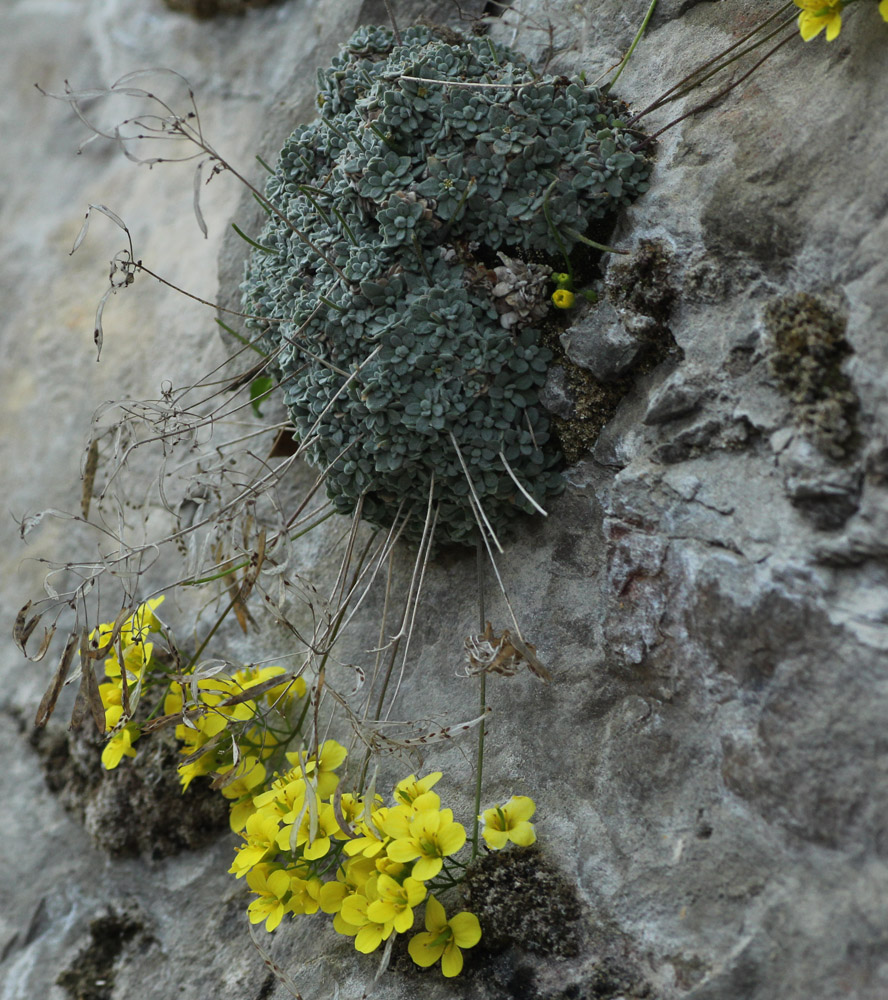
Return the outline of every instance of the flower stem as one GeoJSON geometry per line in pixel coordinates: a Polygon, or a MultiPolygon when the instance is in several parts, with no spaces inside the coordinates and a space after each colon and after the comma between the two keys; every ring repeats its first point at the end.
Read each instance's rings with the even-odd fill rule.
{"type": "MultiPolygon", "coordinates": [[[[471,861],[477,856],[479,847],[479,828],[483,765],[484,745],[486,724],[483,720],[479,726],[478,751],[477,761],[471,861]]],[[[479,535],[476,546],[476,566],[480,624],[479,628],[482,633],[485,627],[485,613],[483,587],[483,551],[479,535]]],[[[486,711],[486,682],[487,672],[482,670],[480,674],[480,714],[484,715],[486,711]]]]}
{"type": "Polygon", "coordinates": [[[785,4],[752,30],[712,58],[698,66],[689,74],[662,94],[653,102],[641,111],[630,118],[627,124],[632,126],[643,117],[665,104],[684,97],[703,82],[772,37],[795,19],[783,23],[774,31],[722,63],[721,60],[742,46],[771,23],[792,8],[792,0],[785,4]]]}
{"type": "Polygon", "coordinates": [[[656,6],[658,0],[652,0],[641,25],[626,54],[618,66],[615,75],[608,83],[605,89],[610,92],[627,64],[637,45],[641,39],[647,27],[656,6]]]}
{"type": "Polygon", "coordinates": [[[746,73],[714,95],[668,123],[641,143],[641,147],[654,141],[666,131],[690,117],[702,111],[716,103],[723,97],[753,74],[761,65],[781,48],[796,36],[790,34],[766,52],[746,73]]]}

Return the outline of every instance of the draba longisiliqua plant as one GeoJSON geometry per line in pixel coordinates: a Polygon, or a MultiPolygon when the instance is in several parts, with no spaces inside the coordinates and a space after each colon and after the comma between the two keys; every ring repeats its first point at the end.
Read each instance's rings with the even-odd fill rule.
{"type": "Polygon", "coordinates": [[[551,353],[540,345],[539,323],[552,311],[550,262],[562,262],[593,225],[648,189],[649,158],[633,148],[639,135],[624,127],[624,105],[581,80],[537,74],[523,57],[485,37],[450,45],[424,27],[409,28],[397,44],[392,30],[361,28],[319,76],[317,121],[297,128],[286,141],[264,192],[273,209],[253,251],[243,286],[244,313],[273,319],[273,325],[250,321],[266,335],[296,432],[310,461],[326,471],[326,489],[339,513],[350,514],[360,499],[364,518],[383,527],[412,514],[403,536],[417,542],[428,504],[435,502],[438,537],[453,542],[470,542],[481,516],[496,530],[520,512],[531,512],[562,486],[547,417],[537,400],[551,353]]]}

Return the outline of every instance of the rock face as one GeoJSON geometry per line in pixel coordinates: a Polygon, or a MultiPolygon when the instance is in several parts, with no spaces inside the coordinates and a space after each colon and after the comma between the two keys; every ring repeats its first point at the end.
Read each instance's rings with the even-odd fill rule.
{"type": "MultiPolygon", "coordinates": [[[[537,801],[538,852],[476,874],[470,894],[491,930],[456,980],[416,971],[402,954],[372,990],[376,998],[659,998],[666,1000],[881,999],[888,994],[888,417],[886,401],[888,286],[888,130],[879,116],[888,32],[873,4],[854,5],[836,42],[792,40],[737,89],[660,137],[650,191],[622,216],[606,241],[631,253],[603,258],[605,295],[575,322],[590,344],[581,358],[569,346],[550,396],[568,436],[592,398],[609,400],[590,442],[565,471],[569,486],[544,519],[528,520],[497,561],[525,636],[553,676],[545,687],[528,674],[489,678],[485,802],[525,793],[537,801]],[[633,298],[624,268],[660,246],[670,293],[659,312],[633,298]],[[631,358],[610,348],[648,337],[656,322],[660,349],[631,358]]],[[[103,288],[104,249],[66,256],[89,201],[126,214],[146,264],[204,297],[236,303],[245,246],[220,234],[233,213],[249,232],[250,209],[219,177],[206,192],[212,242],[203,242],[191,216],[191,177],[160,166],[149,173],[94,145],[73,157],[81,129],[64,107],[40,100],[31,82],[56,90],[66,75],[85,86],[158,62],[182,71],[196,87],[214,143],[244,164],[256,149],[271,157],[295,122],[312,117],[313,73],[358,22],[385,19],[383,3],[295,0],[200,24],[147,0],[58,2],[7,5],[2,13],[5,104],[2,276],[5,295],[2,465],[12,513],[79,505],[78,462],[92,409],[108,396],[143,398],[209,370],[224,357],[211,316],[143,280],[108,304],[102,364],[93,362],[91,316],[103,288]]],[[[46,787],[20,720],[30,721],[51,667],[26,664],[8,640],[2,654],[0,795],[7,808],[7,858],[0,875],[0,998],[268,998],[288,995],[249,943],[242,885],[229,877],[232,837],[170,857],[109,859],[46,787]]],[[[478,684],[456,674],[464,637],[479,628],[474,557],[443,556],[430,565],[396,717],[456,723],[477,715],[478,684]]],[[[491,30],[555,71],[596,76],[621,58],[648,6],[646,0],[607,0],[580,8],[571,0],[516,0],[491,30]]],[[[722,4],[663,1],[619,83],[620,96],[639,109],[763,19],[759,0],[722,4]]],[[[328,925],[303,918],[260,940],[307,998],[361,997],[377,967],[328,925]]],[[[12,610],[39,594],[45,567],[21,557],[74,560],[87,539],[78,524],[49,521],[5,545],[4,606],[12,610]]],[[[384,761],[383,774],[444,769],[443,793],[472,813],[472,737],[459,746],[429,745],[419,761],[384,761]]],[[[378,644],[379,595],[355,619],[339,661],[347,665],[378,644]]],[[[285,649],[283,634],[268,626],[258,634],[221,636],[227,656],[245,661],[285,649]]],[[[718,88],[718,81],[645,119],[654,131],[718,88]]],[[[489,570],[482,583],[486,616],[502,629],[509,615],[489,570]]],[[[458,27],[453,5],[397,3],[403,22],[423,12],[458,27]]],[[[398,554],[396,580],[409,580],[412,556],[398,554]]],[[[312,541],[319,579],[335,569],[312,541]]]]}

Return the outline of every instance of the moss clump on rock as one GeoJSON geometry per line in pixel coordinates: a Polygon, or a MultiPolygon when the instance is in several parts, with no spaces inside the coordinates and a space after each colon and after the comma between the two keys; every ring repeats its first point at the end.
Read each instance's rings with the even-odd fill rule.
{"type": "Polygon", "coordinates": [[[154,735],[136,758],[111,771],[106,771],[99,762],[105,739],[92,728],[85,726],[73,732],[54,728],[33,730],[31,742],[41,758],[48,787],[59,796],[64,806],[83,824],[96,846],[114,856],[142,856],[156,859],[203,846],[228,828],[228,801],[207,786],[196,782],[183,793],[176,768],[181,761],[180,747],[170,729],[154,735]]]}
{"type": "Polygon", "coordinates": [[[844,461],[856,451],[858,443],[857,417],[859,401],[850,379],[842,369],[843,361],[853,352],[844,335],[847,321],[842,311],[823,297],[801,292],[780,297],[769,302],[765,310],[765,325],[771,341],[769,364],[781,387],[792,403],[795,420],[822,452],[833,460],[844,461]]]}
{"type": "Polygon", "coordinates": [[[143,925],[137,914],[121,913],[112,909],[107,914],[92,921],[89,926],[90,941],[78,954],[70,966],[61,972],[56,980],[56,984],[66,991],[71,1000],[110,1000],[114,992],[115,970],[121,955],[131,940],[144,932],[143,925]]]}
{"type": "Polygon", "coordinates": [[[565,958],[579,955],[581,938],[581,908],[575,890],[535,847],[490,853],[479,858],[468,871],[465,883],[469,909],[478,916],[482,929],[482,947],[490,952],[516,946],[524,951],[551,957],[565,958]]]}
{"type": "Polygon", "coordinates": [[[547,274],[591,226],[646,191],[650,166],[619,118],[623,108],[611,97],[574,79],[536,75],[522,57],[484,37],[450,45],[422,26],[405,31],[400,46],[386,28],[361,28],[319,78],[320,120],[298,128],[286,142],[265,193],[274,208],[250,262],[243,289],[245,310],[276,321],[257,325],[273,351],[294,425],[312,463],[326,471],[327,491],[339,513],[350,514],[360,501],[364,518],[383,527],[409,515],[406,538],[419,539],[430,495],[438,508],[438,538],[469,543],[476,528],[469,479],[490,522],[498,528],[532,507],[504,465],[538,503],[561,488],[558,451],[549,442],[549,421],[537,400],[551,353],[540,346],[538,327],[549,311],[547,274]]]}

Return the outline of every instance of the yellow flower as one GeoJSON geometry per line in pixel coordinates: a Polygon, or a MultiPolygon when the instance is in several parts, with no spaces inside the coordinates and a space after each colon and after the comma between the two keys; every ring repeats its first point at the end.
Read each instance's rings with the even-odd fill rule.
{"type": "Polygon", "coordinates": [[[413,773],[396,785],[393,794],[394,799],[401,805],[410,806],[422,795],[428,792],[442,777],[442,772],[434,772],[421,779],[417,780],[413,773]]]}
{"type": "Polygon", "coordinates": [[[407,948],[414,962],[421,967],[432,966],[440,957],[444,977],[457,976],[463,967],[463,957],[460,949],[473,947],[480,940],[481,932],[478,918],[467,910],[457,914],[448,921],[443,906],[431,895],[426,903],[425,920],[426,931],[413,936],[407,948]]]}
{"type": "Polygon", "coordinates": [[[384,832],[383,828],[389,813],[394,811],[383,807],[371,811],[371,823],[362,818],[357,824],[353,824],[357,835],[346,843],[344,849],[346,854],[351,857],[359,855],[369,858],[373,858],[380,853],[390,839],[384,832]]]}
{"type": "MultiPolygon", "coordinates": [[[[363,953],[368,954],[378,948],[382,942],[390,937],[394,929],[394,922],[374,920],[368,913],[371,900],[360,894],[353,894],[344,899],[339,914],[343,922],[343,929],[340,933],[350,934],[355,932],[355,948],[363,953]]],[[[365,887],[374,895],[371,878],[365,887]]]]}
{"type": "Polygon", "coordinates": [[[317,860],[326,856],[331,849],[331,839],[340,829],[332,805],[328,804],[320,806],[316,814],[316,829],[312,832],[312,817],[310,808],[294,810],[284,817],[284,825],[277,836],[277,844],[281,851],[295,851],[301,847],[303,858],[308,861],[317,860]],[[296,819],[300,819],[299,826],[295,827],[296,819]]]}
{"type": "Polygon", "coordinates": [[[286,910],[284,900],[291,887],[290,878],[287,872],[280,869],[269,871],[269,865],[260,865],[247,872],[246,880],[251,890],[259,897],[252,901],[247,909],[250,922],[254,924],[266,921],[266,931],[271,932],[278,926],[286,910]]]}
{"type": "Polygon", "coordinates": [[[553,303],[557,308],[564,309],[568,309],[573,306],[575,299],[574,293],[564,288],[560,288],[553,293],[552,298],[553,303]]]}
{"type": "MultiPolygon", "coordinates": [[[[316,877],[301,878],[296,873],[290,871],[290,887],[291,893],[287,905],[288,910],[295,915],[305,914],[310,915],[316,913],[319,908],[319,897],[322,886],[321,880],[316,877]]],[[[302,874],[308,874],[304,869],[302,874]]]]}
{"type": "Polygon", "coordinates": [[[888,23],[888,0],[881,0],[879,7],[879,11],[884,20],[888,23]]]}
{"type": "Polygon", "coordinates": [[[828,43],[833,40],[839,35],[841,28],[841,12],[847,0],[793,0],[796,6],[802,9],[798,19],[799,30],[804,41],[809,41],[818,35],[822,30],[826,29],[826,39],[828,43]]]}
{"type": "Polygon", "coordinates": [[[385,832],[396,838],[387,847],[388,857],[397,862],[415,861],[411,874],[413,878],[425,881],[434,878],[441,870],[444,857],[457,853],[465,845],[466,835],[464,827],[452,819],[452,811],[448,809],[423,811],[406,820],[398,809],[392,809],[384,825],[385,832]]]}
{"type": "MultiPolygon", "coordinates": [[[[230,821],[231,829],[236,833],[244,829],[247,820],[256,810],[252,795],[254,790],[265,782],[266,770],[263,764],[254,757],[249,755],[242,758],[237,766],[236,777],[221,789],[222,795],[231,800],[230,821]]],[[[229,774],[232,769],[228,768],[223,774],[229,774]]]]}
{"type": "MultiPolygon", "coordinates": [[[[116,768],[124,756],[136,757],[136,750],[132,748],[132,744],[140,734],[139,728],[133,723],[129,723],[114,734],[105,746],[101,756],[102,765],[108,770],[116,768]]],[[[105,711],[106,731],[110,732],[119,722],[123,713],[122,705],[112,705],[105,711]]]]}
{"type": "Polygon", "coordinates": [[[536,838],[533,826],[529,821],[535,810],[535,803],[528,796],[513,796],[505,805],[492,808],[483,812],[480,817],[484,825],[482,836],[490,848],[497,850],[502,848],[510,841],[520,846],[529,846],[535,842],[536,838]]]}
{"type": "Polygon", "coordinates": [[[101,757],[102,764],[108,770],[116,768],[124,756],[135,757],[137,752],[132,747],[132,734],[128,728],[124,728],[110,739],[103,750],[101,757]]]}
{"type": "Polygon", "coordinates": [[[396,932],[403,933],[410,929],[413,923],[413,908],[426,897],[426,889],[422,882],[410,877],[404,878],[403,885],[387,875],[380,874],[376,883],[376,888],[379,898],[370,902],[367,911],[367,917],[380,924],[392,923],[396,932]]]}
{"type": "Polygon", "coordinates": [[[308,775],[313,777],[316,773],[316,787],[319,798],[327,798],[334,793],[339,781],[338,777],[334,772],[343,762],[348,754],[345,747],[333,740],[326,740],[320,748],[319,754],[308,757],[305,752],[291,753],[285,754],[288,760],[295,768],[299,769],[300,759],[304,762],[305,770],[308,775]]]}
{"type": "Polygon", "coordinates": [[[250,816],[246,822],[243,836],[246,842],[237,850],[234,861],[228,872],[240,878],[257,865],[274,857],[278,852],[275,842],[278,835],[279,825],[277,817],[259,811],[250,816]]]}
{"type": "MultiPolygon", "coordinates": [[[[98,687],[100,697],[107,714],[107,710],[112,706],[122,706],[122,689],[119,685],[112,682],[102,682],[98,687]]],[[[107,727],[107,717],[106,720],[106,729],[111,727],[107,727]]]]}

